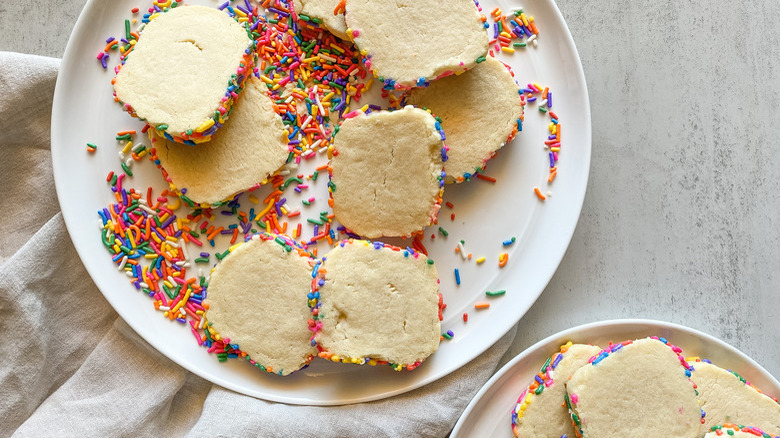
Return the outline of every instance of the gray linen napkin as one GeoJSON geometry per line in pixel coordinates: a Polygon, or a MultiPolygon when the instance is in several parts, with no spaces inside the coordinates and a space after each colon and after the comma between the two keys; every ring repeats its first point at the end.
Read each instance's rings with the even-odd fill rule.
{"type": "Polygon", "coordinates": [[[0,264],[0,331],[7,337],[0,345],[0,436],[231,436],[294,437],[323,436],[355,437],[404,436],[439,437],[447,434],[471,398],[492,374],[514,337],[515,328],[480,357],[453,374],[417,390],[385,400],[338,407],[292,406],[255,399],[221,388],[186,371],[149,346],[111,309],[87,274],[70,241],[57,202],[51,171],[50,132],[51,105],[59,60],[0,51],[0,264]]]}

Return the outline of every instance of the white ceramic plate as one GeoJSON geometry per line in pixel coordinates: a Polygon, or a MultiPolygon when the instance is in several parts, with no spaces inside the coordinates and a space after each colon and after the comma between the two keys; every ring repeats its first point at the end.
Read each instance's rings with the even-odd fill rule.
{"type": "Polygon", "coordinates": [[[560,346],[570,340],[576,343],[587,343],[604,346],[608,343],[651,336],[659,336],[682,348],[685,357],[697,356],[711,360],[714,364],[738,373],[764,392],[773,396],[780,396],[780,382],[749,357],[719,339],[687,327],[661,321],[643,320],[612,320],[578,326],[555,334],[531,346],[509,362],[485,384],[470,403],[455,426],[450,437],[475,437],[512,438],[511,415],[520,394],[531,382],[545,360],[558,350],[560,346]]]}
{"type": "MultiPolygon", "coordinates": [[[[310,368],[286,378],[264,374],[237,360],[222,364],[196,344],[188,327],[169,321],[153,309],[152,300],[137,292],[111,262],[98,234],[96,212],[113,201],[105,180],[108,171],[119,170],[117,132],[143,126],[126,115],[112,99],[111,69],[103,71],[94,55],[104,47],[106,37],[124,35],[124,22],[133,7],[141,6],[137,0],[89,1],[81,14],[67,46],[55,92],[52,117],[52,147],[55,182],[65,222],[78,253],[96,285],[119,314],[140,336],[181,366],[217,384],[248,395],[286,403],[324,405],[374,400],[408,391],[447,375],[485,351],[515,324],[545,288],[567,248],[578,219],[587,183],[591,145],[590,114],[586,85],[576,49],[562,17],[552,0],[530,0],[523,3],[528,14],[535,16],[540,32],[539,46],[500,59],[511,64],[520,83],[538,82],[554,91],[554,108],[565,128],[557,178],[549,189],[555,194],[544,203],[537,199],[532,188],[539,185],[546,192],[547,154],[543,147],[549,118],[529,104],[524,129],[488,167],[487,174],[498,179],[495,185],[481,180],[446,188],[445,200],[454,204],[454,209],[443,207],[439,222],[450,234],[445,238],[435,226],[426,231],[426,244],[439,270],[447,308],[442,329],[456,332],[453,340],[443,342],[439,351],[414,372],[397,373],[386,367],[360,367],[314,361],[310,368]],[[485,290],[507,289],[507,295],[491,299],[492,309],[475,312],[474,303],[486,300],[485,290]],[[462,238],[475,259],[465,262],[453,250],[462,238]],[[503,269],[498,269],[498,255],[507,250],[510,263],[503,269]],[[87,142],[98,144],[98,152],[90,155],[84,150],[87,142]],[[455,285],[454,268],[459,268],[463,284],[455,285]],[[505,249],[502,242],[513,236],[518,241],[505,249]],[[488,261],[478,266],[474,260],[483,255],[488,261]],[[462,313],[469,312],[469,323],[463,323],[462,313]]],[[[134,163],[134,176],[124,183],[142,191],[152,185],[158,195],[164,186],[163,180],[151,162],[134,163]]],[[[323,177],[306,195],[317,195],[318,207],[307,211],[314,217],[323,209],[327,180],[323,177]]],[[[498,5],[508,12],[512,5],[502,0],[481,3],[487,15],[498,5]]],[[[218,6],[217,0],[196,0],[189,3],[218,6]]],[[[311,225],[304,223],[304,235],[311,236],[311,225]]],[[[115,65],[119,56],[113,51],[110,66],[115,65]]],[[[244,198],[242,210],[252,206],[244,198]]],[[[327,245],[320,245],[321,256],[327,245]]]]}

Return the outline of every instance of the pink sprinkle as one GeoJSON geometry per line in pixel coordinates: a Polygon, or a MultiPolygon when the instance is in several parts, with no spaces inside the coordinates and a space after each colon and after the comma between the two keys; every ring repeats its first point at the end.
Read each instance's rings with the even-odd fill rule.
{"type": "Polygon", "coordinates": [[[578,397],[577,394],[573,393],[570,398],[571,402],[576,405],[578,401],[578,397]]]}

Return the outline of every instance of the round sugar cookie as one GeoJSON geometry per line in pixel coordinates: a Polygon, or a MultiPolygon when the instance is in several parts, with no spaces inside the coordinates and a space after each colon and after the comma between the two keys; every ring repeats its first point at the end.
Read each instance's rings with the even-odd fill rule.
{"type": "Polygon", "coordinates": [[[566,401],[570,411],[577,435],[585,438],[616,437],[627,438],[653,436],[684,438],[699,438],[704,432],[701,420],[701,412],[693,383],[689,380],[690,367],[679,354],[682,350],[664,341],[652,338],[647,338],[613,345],[596,356],[591,363],[575,371],[566,385],[567,392],[566,401]]]}
{"type": "Polygon", "coordinates": [[[366,67],[382,80],[386,89],[426,86],[429,81],[454,73],[459,73],[473,67],[479,59],[484,58],[488,50],[488,36],[479,13],[473,0],[415,0],[376,1],[370,0],[346,0],[345,19],[349,34],[363,55],[366,67]]]}
{"type": "Polygon", "coordinates": [[[780,438],[776,435],[771,435],[758,428],[749,426],[743,426],[735,424],[724,424],[710,427],[710,428],[706,430],[710,431],[703,437],[706,438],[729,437],[730,438],[753,438],[757,437],[762,438],[780,438]]]}
{"type": "Polygon", "coordinates": [[[342,0],[294,0],[294,10],[300,19],[308,21],[313,18],[321,20],[323,26],[334,35],[339,38],[349,41],[349,37],[347,34],[347,28],[342,8],[342,0]]]}
{"type": "Polygon", "coordinates": [[[313,340],[317,345],[320,357],[337,362],[364,364],[388,363],[396,370],[416,368],[422,361],[437,350],[440,342],[441,301],[437,271],[431,260],[419,253],[376,242],[349,240],[340,243],[325,256],[318,268],[318,276],[310,303],[316,324],[316,330],[313,340]]]}
{"type": "Polygon", "coordinates": [[[459,75],[451,76],[432,82],[429,87],[412,89],[406,100],[407,103],[426,108],[441,119],[441,124],[446,136],[445,141],[448,147],[448,161],[444,164],[448,182],[460,182],[470,179],[474,174],[483,170],[488,160],[492,158],[501,147],[512,139],[517,132],[523,116],[524,103],[523,98],[518,92],[519,88],[507,67],[501,62],[489,55],[485,60],[466,72],[459,75]]]}
{"type": "Polygon", "coordinates": [[[342,122],[333,141],[332,158],[330,162],[330,189],[334,215],[340,223],[355,233],[366,238],[389,237],[405,237],[422,230],[436,219],[440,207],[444,181],[443,162],[446,157],[446,148],[442,143],[443,134],[436,119],[424,110],[408,106],[396,111],[379,111],[368,114],[360,113],[342,122]]]}
{"type": "Polygon", "coordinates": [[[168,139],[192,145],[205,141],[227,120],[232,106],[253,66],[253,42],[246,27],[218,9],[199,6],[182,6],[152,15],[131,51],[127,52],[114,81],[115,99],[133,116],[145,121],[168,139]]]}
{"type": "Polygon", "coordinates": [[[565,384],[574,371],[588,364],[588,360],[600,352],[601,348],[592,345],[574,344],[568,342],[555,354],[547,360],[533,382],[519,397],[515,408],[512,413],[512,425],[514,435],[519,438],[559,438],[563,436],[575,437],[575,432],[568,410],[564,404],[566,391],[565,384]]]}
{"type": "Polygon", "coordinates": [[[780,435],[780,404],[768,396],[760,392],[735,373],[705,362],[692,362],[695,372],[691,378],[697,386],[701,407],[705,414],[705,427],[708,431],[711,427],[726,423],[744,425],[749,425],[760,428],[765,432],[772,435],[780,435]]]}
{"type": "Polygon", "coordinates": [[[307,253],[281,237],[264,234],[259,234],[234,249],[212,270],[207,291],[208,308],[206,316],[213,329],[222,339],[228,338],[231,345],[238,344],[238,348],[247,354],[256,366],[270,373],[281,375],[287,375],[307,365],[316,352],[310,344],[311,333],[307,322],[310,317],[307,296],[311,284],[313,260],[307,253]]]}
{"type": "Polygon", "coordinates": [[[154,155],[163,169],[172,188],[196,204],[214,205],[230,199],[236,194],[261,184],[285,164],[289,152],[285,128],[281,117],[275,112],[272,100],[266,93],[264,84],[254,76],[247,80],[241,100],[236,103],[232,117],[209,141],[194,147],[166,140],[151,129],[150,134],[154,155]]]}

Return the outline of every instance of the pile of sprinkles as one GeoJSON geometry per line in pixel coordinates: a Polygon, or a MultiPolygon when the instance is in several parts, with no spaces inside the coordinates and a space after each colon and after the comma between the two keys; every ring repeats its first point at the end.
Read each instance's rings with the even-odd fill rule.
{"type": "MultiPolygon", "coordinates": [[[[528,83],[525,88],[521,88],[519,92],[525,100],[526,104],[537,103],[539,113],[548,115],[550,119],[548,126],[549,133],[544,142],[544,149],[548,152],[549,166],[549,174],[546,182],[548,186],[552,184],[558,172],[558,162],[561,149],[561,123],[559,117],[552,109],[553,105],[552,92],[549,87],[544,87],[535,82],[533,83],[528,83]]],[[[552,191],[547,191],[545,195],[537,185],[534,189],[535,194],[542,202],[552,195],[552,191]]]]}
{"type": "Polygon", "coordinates": [[[526,15],[522,7],[516,7],[508,18],[499,7],[495,9],[491,12],[491,18],[493,19],[491,47],[490,55],[500,52],[514,53],[516,48],[525,48],[530,44],[538,48],[538,39],[539,31],[534,21],[534,17],[526,15]]]}
{"type": "MultiPolygon", "coordinates": [[[[320,241],[336,246],[341,239],[358,237],[335,222],[331,209],[313,196],[305,197],[298,206],[286,194],[289,188],[301,196],[328,168],[326,163],[307,175],[297,169],[304,161],[332,154],[332,136],[338,132],[338,120],[381,109],[378,105],[358,105],[359,100],[372,86],[374,78],[366,69],[359,51],[350,43],[335,37],[321,27],[317,18],[296,15],[289,0],[265,0],[258,7],[247,0],[229,0],[218,6],[244,26],[254,42],[253,60],[246,74],[253,74],[265,84],[286,129],[289,153],[286,166],[264,184],[213,205],[198,205],[187,197],[187,188],[172,186],[147,136],[149,128],[163,130],[167,127],[146,125],[138,132],[131,130],[116,132],[120,171],[108,173],[106,180],[113,197],[112,202],[98,212],[101,239],[118,270],[125,273],[134,288],[152,299],[155,307],[169,320],[189,326],[197,343],[224,361],[230,358],[241,358],[259,367],[235,344],[212,329],[206,317],[207,309],[208,270],[244,241],[262,232],[278,234],[277,242],[288,250],[308,251],[315,258],[320,241]],[[151,187],[139,191],[128,184],[134,168],[145,156],[159,168],[171,187],[156,194],[151,187]],[[305,222],[287,223],[303,213],[308,217],[305,222]],[[216,250],[225,242],[230,242],[226,250],[216,250]]],[[[157,14],[184,4],[173,0],[154,0],[148,9],[131,8],[132,17],[124,20],[124,32],[119,38],[109,37],[97,56],[101,68],[108,70],[110,60],[115,53],[120,63],[132,51],[145,25],[157,14]]],[[[538,30],[533,20],[519,8],[508,17],[499,9],[492,11],[493,26],[490,56],[497,52],[513,53],[515,48],[537,45],[538,30]]],[[[560,148],[560,123],[552,108],[552,92],[536,83],[530,83],[520,90],[524,103],[537,102],[540,113],[550,115],[549,135],[545,142],[550,158],[549,184],[555,179],[560,148]]],[[[311,331],[317,332],[318,264],[314,269],[310,304],[312,308],[311,331]]],[[[389,108],[399,107],[404,95],[396,96],[394,87],[384,86],[380,93],[389,108]]],[[[428,256],[421,232],[404,251],[415,256],[428,256]]],[[[475,303],[475,310],[488,309],[492,300],[506,294],[505,290],[485,291],[486,301],[475,303]]],[[[455,251],[465,261],[473,260],[465,248],[465,241],[459,240],[455,251]]],[[[509,254],[502,251],[498,256],[499,269],[507,265],[509,254]]],[[[415,369],[418,364],[390,364],[395,369],[415,369]]],[[[438,237],[446,239],[450,234],[444,226],[438,226],[438,237]]],[[[99,149],[96,143],[86,143],[87,153],[94,154],[99,149]]],[[[440,338],[447,341],[455,336],[454,330],[445,330],[440,338]]],[[[476,178],[495,184],[496,179],[477,173],[476,178]]],[[[511,246],[517,238],[511,237],[501,242],[502,247],[511,246]]],[[[462,272],[455,268],[456,283],[460,286],[462,272]]],[[[541,200],[546,198],[539,188],[534,189],[541,200]]],[[[478,265],[487,258],[481,256],[473,258],[478,265]]],[[[440,297],[440,317],[446,306],[440,297]]],[[[463,324],[468,322],[468,313],[463,313],[463,324]]],[[[378,364],[369,358],[363,363],[378,364]]],[[[518,121],[518,130],[522,130],[522,121],[518,121]]],[[[484,17],[485,27],[491,28],[484,17]]],[[[240,89],[233,90],[235,98],[240,89]]]]}

